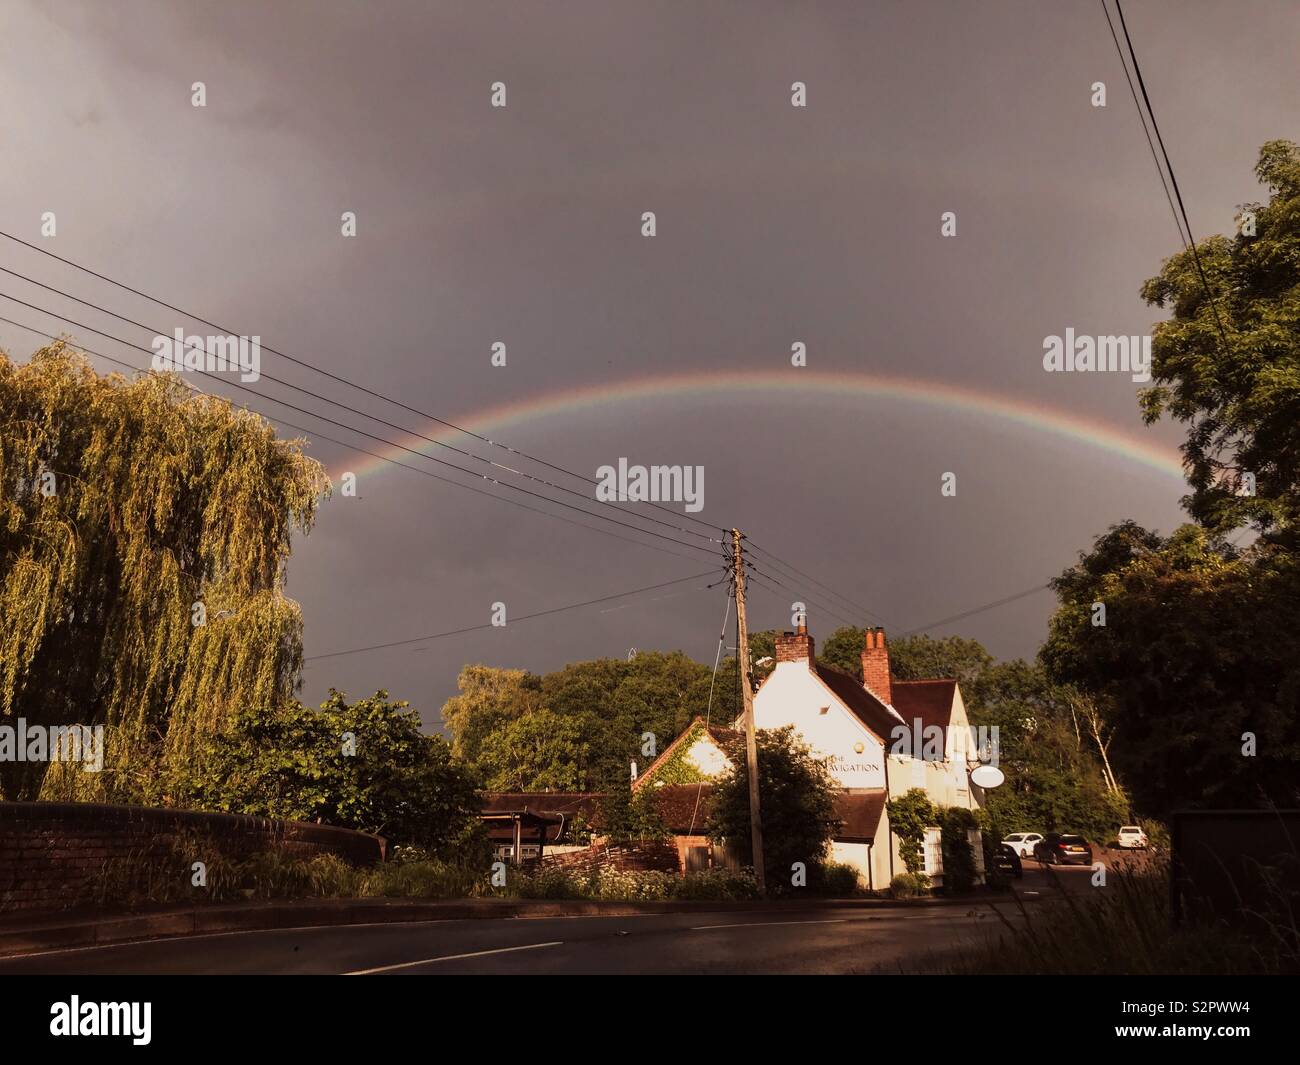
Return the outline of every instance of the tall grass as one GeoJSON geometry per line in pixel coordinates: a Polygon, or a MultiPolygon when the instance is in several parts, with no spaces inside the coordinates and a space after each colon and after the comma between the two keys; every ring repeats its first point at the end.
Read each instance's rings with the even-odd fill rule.
{"type": "Polygon", "coordinates": [[[996,905],[997,930],[982,939],[921,967],[927,971],[960,974],[1107,975],[1124,974],[1262,974],[1300,971],[1297,937],[1285,935],[1290,913],[1267,914],[1279,928],[1279,935],[1263,935],[1204,917],[1175,929],[1171,921],[1168,862],[1158,860],[1141,869],[1123,866],[1108,871],[1106,884],[1082,895],[1067,894],[1060,880],[1053,876],[1055,890],[1051,898],[1027,904],[1017,896],[1012,905],[996,905]]]}

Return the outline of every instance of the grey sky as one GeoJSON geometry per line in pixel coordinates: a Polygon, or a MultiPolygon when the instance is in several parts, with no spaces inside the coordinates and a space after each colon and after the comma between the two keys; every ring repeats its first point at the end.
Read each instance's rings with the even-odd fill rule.
{"type": "MultiPolygon", "coordinates": [[[[1175,448],[1177,427],[1142,428],[1128,375],[1044,374],[1041,342],[1050,333],[1146,333],[1157,316],[1136,294],[1178,240],[1098,2],[762,4],[10,3],[0,10],[0,228],[418,407],[457,421],[504,403],[672,372],[862,373],[913,378],[1052,409],[1175,448]],[[792,341],[808,343],[809,367],[789,368],[792,341]],[[489,108],[489,85],[507,83],[508,108],[489,108]],[[491,341],[508,343],[508,367],[489,366],[491,341]],[[809,107],[789,106],[794,80],[808,83],[809,107]],[[343,210],[358,212],[358,237],[338,233],[343,210]],[[941,239],[939,216],[956,211],[959,235],[941,239]],[[58,237],[39,237],[43,211],[57,212],[58,237]],[[640,237],[640,214],[657,212],[658,236],[640,237]],[[1092,82],[1107,83],[1108,107],[1090,106],[1092,82]],[[193,81],[206,82],[208,107],[190,106],[193,81]]],[[[588,475],[616,460],[705,466],[705,519],[746,533],[904,630],[1022,590],[1055,575],[1106,526],[1128,516],[1166,531],[1180,519],[1178,482],[1142,463],[1016,423],[897,399],[790,392],[639,398],[492,429],[503,440],[588,475]],[[958,472],[958,497],[940,498],[940,474],[958,472]]],[[[498,600],[515,616],[709,569],[541,517],[395,469],[363,476],[358,500],[333,499],[291,561],[289,591],[306,610],[308,655],[483,623],[498,600]]],[[[1230,228],[1236,204],[1260,196],[1250,170],[1263,140],[1296,136],[1298,9],[1294,3],[1130,2],[1125,10],[1197,236],[1230,228]]],[[[431,723],[464,661],[544,669],[631,648],[679,649],[711,662],[724,596],[722,587],[604,611],[594,608],[431,644],[326,660],[308,669],[305,695],[316,701],[331,684],[358,695],[382,686],[418,705],[431,723]]],[[[0,263],[171,332],[178,317],[2,240],[0,263]]],[[[1054,600],[1043,593],[937,631],[975,636],[1001,657],[1033,654],[1054,600]]],[[[267,355],[263,369],[414,428],[420,421],[267,355]]],[[[147,345],[149,337],[1,275],[0,289],[147,345]]],[[[790,596],[755,591],[753,628],[788,626],[790,596]]],[[[0,346],[23,359],[38,343],[31,335],[0,323],[0,346]]],[[[76,330],[1,300],[3,314],[52,332],[76,330]]],[[[310,450],[335,473],[362,463],[321,441],[310,450]]],[[[809,622],[821,640],[840,622],[813,607],[809,622]]],[[[81,333],[87,344],[142,363],[145,356],[81,333]]]]}

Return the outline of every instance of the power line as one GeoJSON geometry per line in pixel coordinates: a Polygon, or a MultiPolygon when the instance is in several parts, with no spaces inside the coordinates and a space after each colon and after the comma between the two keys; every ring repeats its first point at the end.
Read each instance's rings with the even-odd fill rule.
{"type": "MultiPolygon", "coordinates": [[[[502,627],[489,623],[436,633],[421,637],[400,640],[309,656],[303,659],[304,663],[370,651],[424,642],[486,629],[502,627]]],[[[711,576],[714,570],[641,588],[524,615],[514,619],[513,623],[520,622],[647,592],[711,576]]],[[[711,588],[723,583],[724,579],[702,586],[700,590],[711,588]]]]}
{"type": "MultiPolygon", "coordinates": [[[[638,540],[529,505],[518,500],[497,495],[474,486],[461,483],[435,473],[326,435],[282,418],[257,411],[270,422],[307,434],[314,440],[328,441],[351,451],[369,456],[443,483],[466,490],[504,504],[517,507],[599,534],[677,557],[697,561],[697,557],[638,540]]],[[[130,363],[81,344],[74,344],[77,349],[127,369],[153,376],[161,376],[155,371],[142,369],[130,363]]],[[[59,337],[1,315],[0,321],[53,341],[59,341],[59,337]]],[[[182,381],[185,387],[202,396],[213,398],[224,398],[204,391],[191,383],[182,381]]]]}
{"type": "Polygon", "coordinates": [[[800,591],[791,588],[764,571],[757,569],[751,562],[746,561],[746,566],[751,574],[751,580],[755,580],[758,585],[775,594],[779,594],[772,585],[776,585],[790,594],[798,596],[800,600],[817,608],[829,614],[833,617],[851,627],[856,627],[856,623],[825,604],[813,599],[800,591]],[[757,582],[756,578],[763,578],[757,582]]]}
{"type": "Polygon", "coordinates": [[[854,610],[874,618],[888,627],[892,627],[883,617],[844,595],[830,588],[826,585],[781,559],[769,550],[761,547],[745,536],[752,550],[767,556],[770,564],[791,572],[799,578],[809,581],[820,588],[828,594],[837,598],[854,610]]]}
{"type": "Polygon", "coordinates": [[[1104,0],[1100,0],[1121,65],[1148,145],[1181,242],[1186,248],[1190,240],[1184,234],[1181,222],[1163,170],[1148,128],[1146,117],[1138,100],[1137,93],[1130,75],[1127,62],[1115,31],[1114,23],[1104,0]]]}
{"type": "MultiPolygon", "coordinates": [[[[253,395],[408,453],[498,486],[630,529],[644,535],[654,536],[691,549],[713,554],[711,549],[613,518],[608,515],[595,512],[465,468],[336,420],[320,413],[252,389],[236,381],[225,381],[209,371],[197,368],[196,372],[253,395]]],[[[150,350],[67,317],[1,292],[0,297],[140,351],[152,355],[150,350]]]]}
{"type": "MultiPolygon", "coordinates": [[[[260,373],[265,379],[389,428],[446,449],[466,458],[481,462],[503,471],[585,500],[590,500],[591,496],[492,460],[424,434],[416,430],[412,430],[267,373],[260,373]]],[[[38,287],[158,336],[163,334],[155,328],[127,317],[102,306],[80,298],[70,293],[39,281],[19,272],[0,266],[0,271],[38,287]]],[[[716,543],[722,543],[720,539],[708,536],[695,530],[627,510],[610,501],[596,498],[593,502],[602,503],[634,516],[639,520],[651,522],[716,543]]],[[[99,331],[87,326],[81,326],[101,335],[151,354],[151,350],[99,331]]],[[[242,390],[258,395],[266,394],[246,388],[242,390]]],[[[55,317],[61,317],[53,312],[43,311],[55,317]]]]}
{"type": "Polygon", "coordinates": [[[1115,0],[1125,40],[1127,44],[1143,99],[1173,187],[1175,196],[1190,242],[1190,249],[1220,335],[1224,348],[1229,345],[1217,305],[1217,298],[1210,288],[1190,225],[1179,185],[1155,117],[1138,59],[1133,46],[1120,0],[1115,0]]]}
{"type": "MultiPolygon", "coordinates": [[[[374,398],[381,399],[409,412],[506,451],[538,463],[548,468],[594,485],[599,484],[596,480],[585,475],[550,462],[528,453],[474,432],[447,420],[408,405],[391,397],[326,370],[307,360],[290,355],[268,345],[262,345],[263,349],[296,364],[315,371],[339,383],[346,385],[374,398]]],[[[270,374],[263,374],[267,379],[368,419],[377,422],[404,434],[416,437],[441,447],[447,448],[465,457],[486,463],[511,474],[529,479],[548,487],[587,499],[587,495],[505,465],[496,463],[489,459],[387,421],[383,419],[275,377],[270,374]]],[[[228,329],[212,321],[92,269],[4,231],[0,231],[1,235],[24,247],[30,249],[123,290],[218,330],[229,333],[228,329]]],[[[157,335],[158,331],[151,327],[110,310],[105,307],[92,303],[15,271],[0,267],[5,272],[38,286],[157,335]]],[[[853,609],[874,617],[887,624],[883,618],[832,589],[782,560],[772,552],[760,549],[771,560],[771,564],[793,572],[815,584],[828,594],[850,605],[853,609]]],[[[667,522],[619,507],[614,502],[606,500],[595,500],[634,516],[639,520],[648,521],[719,544],[724,542],[713,536],[706,535],[678,524],[667,522]]],[[[679,514],[670,508],[651,502],[651,506],[670,514],[675,518],[688,520],[713,532],[718,530],[703,519],[694,518],[688,514],[679,514]]],[[[475,477],[472,471],[467,471],[453,464],[446,465],[475,477]]],[[[425,458],[431,458],[408,448],[402,449],[425,458]]],[[[398,446],[379,437],[369,437],[393,446],[398,446]]],[[[578,508],[572,508],[597,517],[593,512],[578,508]]],[[[498,484],[504,483],[492,478],[482,478],[498,484]]],[[[119,338],[108,337],[122,343],[127,343],[119,338]]],[[[363,432],[346,425],[352,432],[363,432]]],[[[97,330],[92,330],[102,336],[109,336],[97,330]]],[[[306,412],[311,416],[324,418],[311,412],[306,412]]],[[[267,397],[286,406],[291,405],[267,397]]],[[[634,526],[624,526],[646,532],[634,526]]],[[[667,537],[674,542],[682,543],[667,537]]],[[[337,425],[342,423],[330,422],[337,425]]]]}
{"type": "MultiPolygon", "coordinates": [[[[326,370],[307,360],[299,358],[267,345],[262,345],[264,350],[340,383],[426,419],[559,472],[593,485],[600,483],[596,480],[465,428],[326,370]]],[[[0,235],[30,249],[121,289],[227,334],[241,335],[201,316],[190,312],[92,269],[1,230],[0,235]]],[[[692,521],[715,532],[719,530],[705,521],[686,514],[681,514],[658,503],[649,502],[654,508],[672,514],[675,518],[692,521]]],[[[690,531],[680,526],[675,526],[678,531],[690,531]]],[[[473,456],[484,461],[491,462],[481,456],[473,456]]]]}
{"type": "Polygon", "coordinates": [[[1051,588],[1051,584],[1040,584],[1032,588],[969,610],[922,626],[902,633],[900,637],[909,637],[954,622],[962,620],[1051,588]]]}

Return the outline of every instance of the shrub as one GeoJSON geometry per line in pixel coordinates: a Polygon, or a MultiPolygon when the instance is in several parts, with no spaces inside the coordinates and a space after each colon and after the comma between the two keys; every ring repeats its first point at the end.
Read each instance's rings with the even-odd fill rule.
{"type": "Polygon", "coordinates": [[[757,882],[751,871],[736,871],[720,868],[712,868],[688,873],[676,883],[675,897],[685,900],[710,901],[737,901],[759,898],[757,882]]]}
{"type": "Polygon", "coordinates": [[[472,897],[483,892],[486,881],[483,872],[466,865],[430,860],[383,864],[370,870],[361,883],[358,894],[369,897],[451,898],[472,897]]]}
{"type": "MultiPolygon", "coordinates": [[[[834,820],[834,795],[837,789],[824,762],[815,757],[791,726],[778,729],[765,729],[757,731],[758,783],[762,801],[765,879],[769,891],[774,894],[790,893],[790,870],[796,861],[808,866],[821,862],[828,853],[834,820]]],[[[747,759],[743,740],[738,738],[723,744],[732,764],[714,786],[708,833],[715,842],[730,844],[743,862],[752,863],[747,759]]]]}
{"type": "Polygon", "coordinates": [[[929,894],[931,887],[929,877],[922,873],[907,872],[896,875],[892,880],[890,886],[890,894],[895,898],[903,899],[921,897],[929,894]]]}
{"type": "Polygon", "coordinates": [[[820,894],[831,896],[846,896],[855,894],[859,888],[859,877],[857,869],[845,863],[829,862],[819,867],[815,876],[816,891],[820,894]]]}
{"type": "Polygon", "coordinates": [[[674,874],[653,870],[636,871],[605,868],[600,870],[597,882],[597,897],[606,900],[629,901],[656,901],[670,898],[675,890],[677,878],[674,874]]]}
{"type": "Polygon", "coordinates": [[[974,887],[977,873],[973,850],[969,837],[969,831],[977,826],[976,816],[970,810],[959,807],[945,807],[938,810],[940,824],[944,879],[943,888],[945,894],[959,894],[971,891],[974,887]]]}
{"type": "Polygon", "coordinates": [[[545,866],[531,873],[521,873],[511,869],[507,878],[507,893],[526,899],[553,899],[591,897],[590,892],[584,889],[584,881],[567,870],[545,866]]]}

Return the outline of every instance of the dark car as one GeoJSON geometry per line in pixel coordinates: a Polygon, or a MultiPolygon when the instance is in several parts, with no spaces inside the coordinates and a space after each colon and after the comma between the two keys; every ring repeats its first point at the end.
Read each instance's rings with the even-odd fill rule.
{"type": "Polygon", "coordinates": [[[1052,832],[1047,834],[1034,848],[1034,858],[1044,864],[1075,864],[1090,865],[1092,861],[1092,850],[1086,839],[1078,834],[1064,834],[1052,832]]]}
{"type": "Polygon", "coordinates": [[[994,864],[998,872],[1007,877],[1012,877],[1018,879],[1023,878],[1023,868],[1020,856],[1012,846],[1005,844],[1000,844],[994,855],[994,864]]]}

